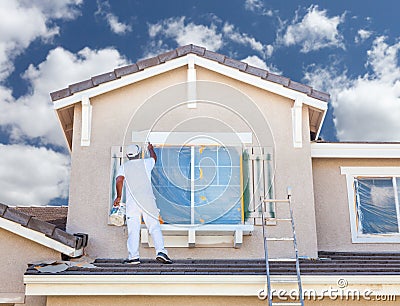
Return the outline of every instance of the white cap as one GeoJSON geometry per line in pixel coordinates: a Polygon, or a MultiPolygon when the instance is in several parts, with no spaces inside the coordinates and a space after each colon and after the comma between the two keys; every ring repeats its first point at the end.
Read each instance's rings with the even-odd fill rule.
{"type": "Polygon", "coordinates": [[[130,145],[129,145],[126,150],[126,154],[128,158],[133,158],[137,156],[137,155],[141,153],[141,149],[138,145],[134,144],[130,145]]]}

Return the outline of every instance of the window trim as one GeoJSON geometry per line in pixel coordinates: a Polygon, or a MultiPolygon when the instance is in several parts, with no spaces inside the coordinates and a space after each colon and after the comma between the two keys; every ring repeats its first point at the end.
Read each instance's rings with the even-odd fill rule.
{"type": "MultiPolygon", "coordinates": [[[[342,175],[346,175],[346,181],[350,220],[352,243],[400,243],[400,233],[380,234],[362,234],[358,232],[357,216],[354,187],[354,178],[361,176],[370,177],[386,177],[391,178],[396,177],[400,177],[400,167],[340,167],[342,175]]],[[[399,211],[400,207],[396,207],[396,211],[399,211]]]]}

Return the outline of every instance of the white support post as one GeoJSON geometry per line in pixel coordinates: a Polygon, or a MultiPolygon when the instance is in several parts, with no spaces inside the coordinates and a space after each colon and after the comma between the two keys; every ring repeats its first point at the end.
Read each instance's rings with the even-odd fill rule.
{"type": "Polygon", "coordinates": [[[90,146],[91,129],[92,111],[92,107],[90,103],[90,100],[88,96],[83,96],[81,103],[82,105],[82,120],[81,141],[81,146],[90,146]]]}
{"type": "Polygon", "coordinates": [[[294,105],[292,109],[292,118],[293,138],[293,144],[295,148],[301,148],[302,146],[302,112],[303,102],[301,101],[297,98],[294,103],[294,105]]]}
{"type": "Polygon", "coordinates": [[[242,246],[243,240],[243,230],[235,230],[234,237],[234,248],[240,248],[242,246]]]}
{"type": "Polygon", "coordinates": [[[189,229],[188,232],[188,247],[190,248],[194,248],[195,246],[195,229],[189,229]]]}
{"type": "Polygon", "coordinates": [[[197,101],[197,95],[196,91],[197,91],[196,85],[197,75],[196,77],[195,61],[193,56],[189,56],[188,59],[187,81],[188,82],[187,89],[187,100],[188,102],[187,107],[190,108],[197,108],[196,99],[197,101]]]}

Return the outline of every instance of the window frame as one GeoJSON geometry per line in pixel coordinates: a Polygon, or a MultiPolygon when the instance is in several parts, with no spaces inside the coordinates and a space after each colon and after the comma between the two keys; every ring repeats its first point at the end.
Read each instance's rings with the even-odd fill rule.
{"type": "Polygon", "coordinates": [[[400,243],[400,204],[396,188],[400,188],[395,183],[393,184],[395,196],[395,201],[397,216],[399,227],[399,233],[364,234],[359,232],[358,224],[356,198],[354,182],[357,177],[374,178],[396,178],[400,178],[400,167],[341,167],[341,174],[346,176],[346,181],[350,220],[352,243],[400,243]]]}

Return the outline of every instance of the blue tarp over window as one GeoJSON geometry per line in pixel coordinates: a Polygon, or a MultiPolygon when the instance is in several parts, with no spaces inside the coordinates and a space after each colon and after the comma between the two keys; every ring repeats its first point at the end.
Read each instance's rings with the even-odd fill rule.
{"type": "Polygon", "coordinates": [[[165,223],[178,224],[238,224],[243,222],[242,205],[241,174],[240,163],[242,156],[241,148],[216,146],[183,146],[179,147],[166,146],[154,148],[158,157],[156,165],[152,173],[152,184],[161,216],[165,223]],[[192,174],[192,160],[194,163],[193,167],[194,171],[192,174]]]}

